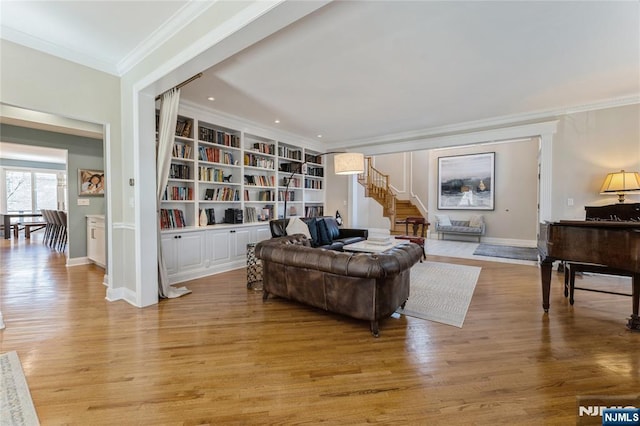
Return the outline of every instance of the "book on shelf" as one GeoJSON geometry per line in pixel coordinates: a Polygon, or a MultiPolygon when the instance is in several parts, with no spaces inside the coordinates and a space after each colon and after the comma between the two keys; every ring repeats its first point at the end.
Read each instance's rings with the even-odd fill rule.
{"type": "Polygon", "coordinates": [[[178,164],[170,164],[169,178],[176,179],[183,179],[187,180],[191,178],[190,166],[186,165],[178,164]]]}
{"type": "Polygon", "coordinates": [[[193,123],[193,120],[182,117],[178,117],[176,124],[175,136],[190,138],[191,136],[191,131],[193,123]]]}
{"type": "Polygon", "coordinates": [[[256,222],[257,220],[257,215],[255,207],[245,207],[245,211],[244,218],[245,223],[252,222],[256,222]]]}
{"type": "Polygon", "coordinates": [[[182,210],[178,209],[160,209],[160,225],[162,230],[163,229],[182,228],[186,226],[186,222],[182,210]]]}
{"type": "Polygon", "coordinates": [[[324,207],[322,206],[306,206],[305,209],[305,216],[308,217],[312,217],[323,216],[324,214],[324,207]]]}
{"type": "Polygon", "coordinates": [[[253,150],[259,152],[271,155],[275,155],[275,146],[274,144],[264,143],[253,143],[253,150]]]}
{"type": "Polygon", "coordinates": [[[188,201],[193,200],[193,188],[189,187],[167,186],[162,199],[166,201],[188,201]]]}
{"type": "Polygon", "coordinates": [[[288,147],[282,145],[278,147],[278,156],[300,161],[302,161],[302,150],[288,147]]]}
{"type": "Polygon", "coordinates": [[[182,143],[175,142],[173,148],[172,155],[174,158],[191,159],[191,154],[192,150],[191,145],[182,143]]]}
{"type": "Polygon", "coordinates": [[[244,153],[244,165],[247,166],[263,168],[270,169],[274,169],[275,164],[274,159],[261,156],[261,155],[249,153],[244,153]]]}
{"type": "Polygon", "coordinates": [[[223,131],[200,126],[198,132],[200,141],[208,142],[235,148],[240,148],[240,136],[223,131]]]}

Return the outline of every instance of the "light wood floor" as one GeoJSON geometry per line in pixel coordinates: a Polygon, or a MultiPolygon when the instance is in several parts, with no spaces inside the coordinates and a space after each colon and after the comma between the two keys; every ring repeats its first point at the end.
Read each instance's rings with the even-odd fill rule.
{"type": "MultiPolygon", "coordinates": [[[[42,425],[88,425],[313,424],[324,422],[331,424],[575,424],[577,395],[637,395],[640,383],[640,333],[631,333],[624,327],[631,310],[631,298],[578,291],[572,308],[562,295],[560,274],[554,273],[550,315],[542,313],[538,268],[532,266],[429,256],[429,260],[482,266],[482,270],[463,329],[408,317],[382,321],[380,339],[372,338],[367,324],[278,299],[263,303],[260,292],[246,290],[244,269],[187,283],[193,294],[140,310],[123,302],[106,302],[101,269],[94,266],[64,267],[64,256],[49,249],[37,237],[29,242],[0,242],[0,306],[7,328],[0,332],[0,352],[18,351],[42,425]]],[[[611,282],[613,286],[625,287],[625,282],[611,282]]]]}

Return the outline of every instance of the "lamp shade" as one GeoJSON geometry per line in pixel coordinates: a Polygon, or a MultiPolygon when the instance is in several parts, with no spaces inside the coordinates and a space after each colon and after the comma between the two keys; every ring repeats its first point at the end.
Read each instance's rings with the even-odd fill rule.
{"type": "Polygon", "coordinates": [[[335,174],[340,175],[347,175],[363,173],[364,171],[364,155],[361,153],[339,153],[334,155],[334,170],[335,174]]]}
{"type": "Polygon", "coordinates": [[[617,193],[619,196],[619,201],[624,203],[624,192],[640,191],[640,174],[637,172],[626,172],[622,170],[619,172],[609,173],[606,177],[604,182],[600,190],[601,194],[617,193]]]}

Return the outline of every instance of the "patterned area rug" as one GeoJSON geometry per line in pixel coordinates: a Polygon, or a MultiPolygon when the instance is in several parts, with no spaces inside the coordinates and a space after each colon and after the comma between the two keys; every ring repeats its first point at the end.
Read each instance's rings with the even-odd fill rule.
{"type": "Polygon", "coordinates": [[[9,425],[16,426],[23,425],[28,426],[39,425],[39,421],[33,404],[27,383],[17,353],[15,351],[2,354],[0,354],[0,426],[9,425]]]}
{"type": "Polygon", "coordinates": [[[411,277],[410,296],[404,308],[397,311],[402,314],[458,327],[462,327],[481,269],[478,267],[426,261],[416,264],[411,270],[411,277]]]}
{"type": "Polygon", "coordinates": [[[538,261],[538,250],[535,248],[522,247],[486,244],[482,243],[476,249],[473,254],[482,256],[497,257],[533,261],[538,261]]]}

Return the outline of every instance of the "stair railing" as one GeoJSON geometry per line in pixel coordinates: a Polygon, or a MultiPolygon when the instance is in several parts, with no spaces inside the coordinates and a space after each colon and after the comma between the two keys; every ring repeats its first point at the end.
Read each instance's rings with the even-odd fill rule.
{"type": "Polygon", "coordinates": [[[358,182],[364,186],[365,190],[365,196],[373,198],[383,207],[383,215],[389,218],[393,227],[395,220],[395,206],[396,198],[391,189],[389,183],[389,175],[383,174],[372,166],[372,157],[366,157],[366,165],[364,173],[358,175],[358,182]]]}

